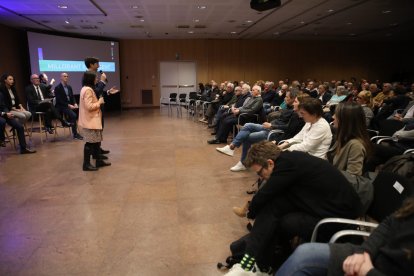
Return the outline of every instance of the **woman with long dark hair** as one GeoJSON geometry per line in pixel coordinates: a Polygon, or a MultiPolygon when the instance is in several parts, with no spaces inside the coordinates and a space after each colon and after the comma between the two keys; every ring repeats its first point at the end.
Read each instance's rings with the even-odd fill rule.
{"type": "Polygon", "coordinates": [[[104,102],[103,97],[97,98],[93,90],[97,81],[97,76],[95,72],[91,71],[85,71],[82,81],[82,87],[80,95],[79,110],[79,117],[78,126],[80,127],[80,131],[85,140],[83,168],[84,171],[96,171],[99,167],[112,165],[98,158],[100,149],[99,144],[102,140],[102,113],[100,107],[104,102]],[[97,157],[96,162],[96,166],[92,166],[90,162],[90,156],[93,155],[97,157]]]}
{"type": "Polygon", "coordinates": [[[363,171],[363,166],[367,156],[371,151],[371,144],[365,122],[365,115],[361,106],[355,103],[349,102],[338,104],[335,110],[334,119],[333,123],[336,130],[336,139],[333,146],[328,153],[328,158],[334,166],[340,170],[356,175],[362,175],[363,171]]]}

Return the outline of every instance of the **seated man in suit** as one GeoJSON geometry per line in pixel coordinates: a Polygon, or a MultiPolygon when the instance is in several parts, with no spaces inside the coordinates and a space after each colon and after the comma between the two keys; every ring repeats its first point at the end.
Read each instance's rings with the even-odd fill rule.
{"type": "Polygon", "coordinates": [[[55,87],[54,93],[56,98],[55,106],[58,110],[58,111],[66,115],[66,117],[72,125],[72,131],[74,139],[83,140],[83,138],[77,131],[77,126],[76,122],[77,118],[76,110],[78,110],[78,106],[74,98],[72,88],[68,83],[69,77],[67,73],[61,73],[61,83],[55,87]]]}
{"type": "Polygon", "coordinates": [[[32,84],[27,86],[25,90],[26,95],[30,112],[34,113],[35,112],[45,112],[45,125],[46,131],[53,135],[52,120],[54,118],[60,120],[63,126],[72,126],[67,121],[63,119],[56,110],[52,102],[52,95],[49,94],[45,86],[40,84],[39,76],[37,74],[33,74],[30,79],[31,79],[32,84]]]}
{"type": "MultiPolygon", "coordinates": [[[[230,115],[222,118],[214,139],[207,141],[210,144],[214,144],[227,143],[227,139],[228,135],[232,129],[233,125],[237,124],[239,114],[259,114],[263,107],[263,102],[261,96],[261,87],[257,85],[254,85],[251,93],[252,97],[248,98],[240,108],[232,107],[230,115]]],[[[243,91],[248,85],[244,84],[243,91]]]]}
{"type": "Polygon", "coordinates": [[[0,146],[4,146],[4,131],[5,123],[6,123],[16,130],[19,143],[20,147],[20,153],[22,154],[26,154],[35,153],[36,151],[28,149],[27,146],[25,138],[24,129],[23,125],[17,120],[7,107],[3,93],[0,93],[0,146]]]}

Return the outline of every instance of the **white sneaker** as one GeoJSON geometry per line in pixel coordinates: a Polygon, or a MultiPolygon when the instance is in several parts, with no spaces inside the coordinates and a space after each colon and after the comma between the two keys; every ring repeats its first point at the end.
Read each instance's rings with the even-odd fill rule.
{"type": "Polygon", "coordinates": [[[259,268],[255,265],[253,271],[247,271],[243,269],[239,263],[235,264],[234,264],[232,268],[224,275],[229,276],[270,276],[272,275],[264,272],[261,272],[259,268]]]}
{"type": "Polygon", "coordinates": [[[225,146],[220,148],[216,148],[216,150],[222,153],[227,155],[232,156],[234,155],[234,150],[231,150],[229,145],[227,145],[225,146]]]}
{"type": "Polygon", "coordinates": [[[235,264],[234,264],[232,268],[224,275],[229,276],[252,276],[257,275],[257,274],[251,271],[247,271],[243,269],[239,263],[235,264]]]}
{"type": "Polygon", "coordinates": [[[241,161],[239,161],[236,165],[230,168],[230,170],[234,172],[243,171],[247,170],[247,168],[243,165],[241,161]]]}

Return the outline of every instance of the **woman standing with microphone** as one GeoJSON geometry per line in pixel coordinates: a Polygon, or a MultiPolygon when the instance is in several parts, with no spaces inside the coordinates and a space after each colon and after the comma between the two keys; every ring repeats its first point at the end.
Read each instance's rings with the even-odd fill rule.
{"type": "Polygon", "coordinates": [[[99,145],[102,140],[102,113],[100,108],[104,103],[103,97],[97,98],[93,90],[97,81],[97,76],[95,72],[91,71],[85,71],[82,81],[82,87],[80,95],[79,112],[79,119],[78,124],[80,128],[80,131],[85,140],[83,170],[86,171],[94,171],[98,170],[98,167],[107,166],[112,164],[100,159],[96,159],[96,167],[92,166],[90,162],[90,156],[94,154],[98,157],[99,145]]]}

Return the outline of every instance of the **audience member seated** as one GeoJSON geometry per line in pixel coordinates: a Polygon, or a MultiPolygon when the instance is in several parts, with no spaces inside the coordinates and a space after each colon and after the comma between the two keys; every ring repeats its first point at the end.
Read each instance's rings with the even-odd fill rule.
{"type": "MultiPolygon", "coordinates": [[[[275,252],[268,247],[276,245],[280,252],[284,245],[296,236],[305,241],[309,241],[313,230],[319,220],[328,217],[340,217],[354,219],[361,215],[361,204],[356,192],[341,173],[326,161],[303,152],[293,151],[281,151],[274,143],[263,141],[252,146],[245,161],[246,165],[268,182],[253,196],[248,208],[247,218],[255,220],[246,243],[245,254],[240,264],[235,264],[226,276],[247,275],[256,275],[245,272],[255,269],[258,275],[268,270],[275,258],[266,252],[275,252]]],[[[281,262],[291,253],[286,251],[278,255],[281,262]]]]}
{"type": "Polygon", "coordinates": [[[405,124],[407,125],[412,124],[414,123],[414,99],[412,102],[411,100],[403,111],[399,110],[395,111],[393,115],[388,118],[391,119],[402,121],[405,124]],[[400,111],[402,112],[397,112],[400,111]]]}
{"type": "Polygon", "coordinates": [[[67,73],[61,73],[61,84],[57,85],[54,91],[56,99],[55,106],[60,113],[63,113],[72,125],[73,138],[81,140],[84,138],[77,132],[77,125],[76,121],[77,119],[77,115],[75,112],[79,108],[77,104],[73,95],[72,87],[68,83],[68,79],[69,77],[67,73]]]}
{"type": "Polygon", "coordinates": [[[336,108],[333,122],[336,134],[335,142],[328,152],[328,160],[338,169],[354,175],[363,175],[363,167],[367,156],[371,149],[371,142],[369,138],[365,123],[364,112],[360,105],[353,103],[340,103],[336,108]]]}
{"type": "Polygon", "coordinates": [[[264,90],[263,90],[261,95],[263,100],[263,106],[266,114],[268,114],[271,110],[271,106],[273,101],[276,96],[276,92],[277,91],[273,90],[274,83],[269,81],[267,81],[264,86],[264,90]]]}
{"type": "Polygon", "coordinates": [[[45,87],[40,84],[39,77],[37,74],[33,74],[31,77],[32,84],[26,87],[25,90],[26,95],[30,112],[33,114],[36,112],[45,112],[45,125],[46,131],[53,135],[52,123],[52,119],[55,118],[60,120],[63,126],[71,126],[67,121],[62,118],[55,108],[52,102],[52,94],[48,93],[45,87]]]}
{"type": "Polygon", "coordinates": [[[329,88],[327,84],[320,84],[318,88],[318,99],[321,101],[322,105],[326,105],[329,100],[331,99],[332,95],[329,90],[329,88]]]}
{"type": "MultiPolygon", "coordinates": [[[[232,130],[233,126],[237,124],[238,118],[241,114],[248,114],[252,115],[255,114],[260,115],[260,111],[262,111],[263,105],[262,99],[260,95],[261,94],[261,90],[260,86],[255,85],[252,90],[251,97],[244,102],[243,106],[239,108],[233,107],[231,110],[231,114],[221,119],[219,127],[216,134],[215,139],[209,140],[208,143],[213,144],[227,143],[227,139],[229,134],[232,130]]],[[[243,90],[250,88],[246,83],[243,87],[243,90]]]]}
{"type": "Polygon", "coordinates": [[[228,82],[226,86],[226,90],[224,90],[217,100],[213,100],[209,107],[207,111],[207,116],[211,117],[212,116],[214,118],[209,126],[210,128],[215,126],[217,123],[218,117],[221,115],[217,115],[217,114],[222,106],[230,106],[236,102],[237,98],[237,97],[234,92],[234,84],[230,82],[228,82]]]}
{"type": "Polygon", "coordinates": [[[357,103],[360,104],[363,109],[365,115],[365,119],[366,127],[369,127],[371,123],[371,121],[374,116],[374,114],[372,110],[372,99],[371,92],[369,91],[364,90],[360,92],[359,93],[356,100],[357,103]]]}
{"type": "MultiPolygon", "coordinates": [[[[218,99],[220,94],[220,91],[218,87],[216,82],[213,80],[210,81],[211,88],[208,93],[209,95],[207,98],[207,102],[211,102],[218,99]]],[[[205,123],[210,124],[211,124],[213,119],[213,117],[216,112],[213,111],[213,107],[210,108],[211,104],[210,103],[205,113],[204,115],[203,113],[203,118],[198,121],[205,123]]]]}
{"type": "Polygon", "coordinates": [[[20,101],[14,85],[14,77],[9,74],[4,74],[1,78],[0,89],[0,93],[3,93],[5,103],[8,110],[13,114],[14,118],[18,119],[20,123],[24,125],[26,121],[30,120],[31,113],[24,108],[20,101]]]}
{"type": "Polygon", "coordinates": [[[216,150],[227,155],[232,156],[234,155],[234,149],[243,146],[242,151],[241,160],[229,170],[236,172],[246,170],[246,168],[242,163],[246,157],[248,151],[251,145],[260,141],[266,140],[270,131],[275,130],[290,132],[290,127],[297,132],[288,138],[292,137],[300,131],[300,128],[304,125],[300,122],[304,122],[297,115],[292,122],[292,115],[298,111],[293,108],[294,105],[297,108],[299,101],[297,100],[297,89],[292,89],[286,93],[285,101],[287,105],[293,107],[289,109],[284,109],[281,116],[275,120],[270,122],[265,122],[262,124],[248,123],[244,125],[230,144],[220,148],[216,148],[216,150]]]}
{"type": "Polygon", "coordinates": [[[310,98],[299,105],[299,113],[305,122],[304,126],[300,132],[292,138],[285,140],[282,144],[278,146],[281,149],[287,149],[290,151],[301,151],[326,160],[326,154],[331,144],[332,138],[332,133],[328,122],[322,117],[323,113],[321,104],[318,99],[310,98]]]}
{"type": "Polygon", "coordinates": [[[7,107],[3,93],[0,93],[0,145],[4,147],[5,136],[4,138],[5,123],[6,123],[12,127],[17,133],[17,137],[19,142],[20,149],[20,153],[23,154],[28,154],[35,153],[36,151],[28,149],[27,146],[25,138],[24,129],[23,125],[17,120],[7,107]]]}
{"type": "Polygon", "coordinates": [[[392,85],[389,83],[384,83],[383,86],[383,90],[376,95],[373,99],[373,106],[376,108],[378,108],[382,106],[384,101],[393,97],[394,97],[394,92],[392,89],[392,85]]]}
{"type": "Polygon", "coordinates": [[[317,84],[313,81],[309,81],[306,86],[304,90],[304,92],[308,94],[313,98],[317,98],[318,96],[317,84]]]}
{"type": "Polygon", "coordinates": [[[330,107],[338,104],[344,100],[345,100],[347,96],[347,92],[344,86],[337,86],[336,91],[336,92],[330,99],[326,104],[324,111],[324,112],[328,112],[330,111],[330,107]]]}
{"type": "Polygon", "coordinates": [[[234,90],[234,94],[230,101],[225,104],[220,106],[219,109],[214,117],[213,121],[213,125],[210,125],[207,127],[212,128],[214,127],[215,129],[214,133],[211,134],[214,136],[218,128],[217,124],[222,118],[224,116],[228,113],[231,107],[235,106],[242,95],[242,89],[240,86],[236,86],[234,90]]]}
{"type": "Polygon", "coordinates": [[[414,249],[414,198],[410,197],[398,211],[387,218],[378,226],[362,245],[357,245],[346,243],[335,243],[331,244],[321,243],[310,243],[301,245],[277,271],[276,276],[297,275],[309,275],[313,276],[328,275],[356,275],[360,276],[371,275],[414,275],[413,255],[414,249]]]}

